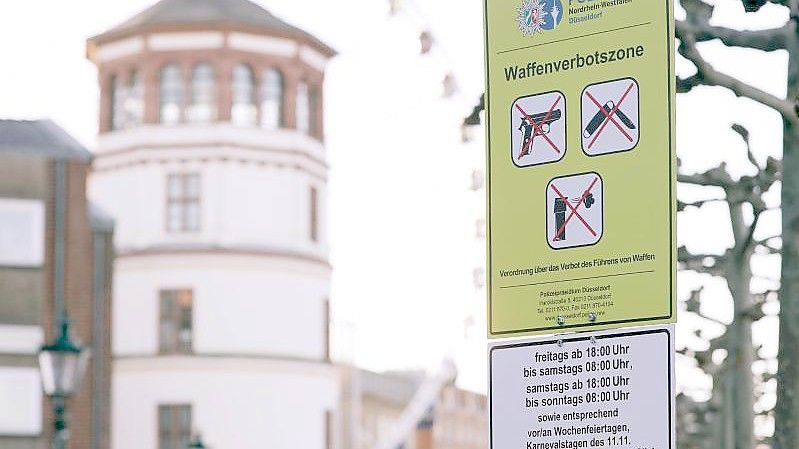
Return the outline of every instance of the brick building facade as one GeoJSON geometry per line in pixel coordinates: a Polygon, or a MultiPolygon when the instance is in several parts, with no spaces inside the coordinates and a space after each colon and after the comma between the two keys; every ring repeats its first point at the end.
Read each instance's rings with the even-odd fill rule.
{"type": "Polygon", "coordinates": [[[70,448],[107,449],[109,442],[110,377],[110,304],[113,223],[88,204],[86,197],[86,179],[91,163],[91,154],[51,121],[0,121],[0,403],[16,403],[17,407],[0,413],[0,447],[7,449],[37,449],[48,446],[52,435],[51,403],[43,395],[36,357],[39,346],[55,339],[61,307],[65,308],[70,319],[73,337],[92,352],[78,395],[67,401],[71,434],[70,448]],[[58,238],[58,217],[62,218],[63,239],[58,238]],[[63,263],[57,256],[57,244],[63,244],[63,263]],[[56,278],[63,278],[63,284],[57,287],[56,278]]]}

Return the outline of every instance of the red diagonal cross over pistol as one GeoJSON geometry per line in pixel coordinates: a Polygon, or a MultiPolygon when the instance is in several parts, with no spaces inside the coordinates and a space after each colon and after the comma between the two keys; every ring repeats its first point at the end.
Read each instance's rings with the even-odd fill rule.
{"type": "Polygon", "coordinates": [[[561,151],[557,146],[546,134],[543,129],[541,124],[549,121],[555,109],[561,101],[561,97],[559,96],[549,109],[542,120],[538,121],[538,122],[517,103],[515,107],[522,115],[524,118],[534,129],[532,136],[526,141],[517,158],[518,160],[532,152],[532,145],[536,137],[541,136],[546,140],[554,152],[560,155],[561,151]]]}

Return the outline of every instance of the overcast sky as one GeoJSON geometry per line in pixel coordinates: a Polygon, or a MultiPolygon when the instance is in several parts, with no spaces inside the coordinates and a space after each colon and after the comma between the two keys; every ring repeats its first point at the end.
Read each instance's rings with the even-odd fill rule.
{"type": "MultiPolygon", "coordinates": [[[[475,222],[482,212],[482,194],[468,191],[472,169],[482,163],[482,139],[461,145],[459,123],[483,89],[482,17],[480,0],[405,0],[406,12],[389,18],[387,0],[257,0],[276,15],[319,36],[341,53],[329,66],[326,88],[327,137],[331,167],[330,186],[334,273],[332,295],[340,354],[372,369],[434,368],[447,354],[460,360],[463,385],[483,390],[483,338],[464,339],[464,321],[469,312],[477,316],[477,336],[483,333],[484,298],[472,286],[472,270],[482,264],[482,243],[474,242],[475,222]],[[429,26],[439,42],[432,55],[419,56],[418,33],[429,26]],[[461,93],[453,99],[441,99],[441,78],[450,71],[456,76],[461,93]]],[[[0,3],[0,53],[4,56],[0,87],[0,118],[51,118],[91,148],[96,134],[98,93],[94,66],[85,59],[85,39],[118,23],[151,4],[153,0],[82,0],[75,2],[49,0],[0,3]]],[[[735,121],[748,125],[758,157],[780,154],[781,132],[777,114],[719,89],[703,88],[678,98],[678,152],[688,170],[700,170],[727,160],[736,174],[747,171],[742,143],[728,128],[735,121]]],[[[726,49],[716,43],[702,44],[717,67],[765,90],[784,97],[787,56],[726,49]]],[[[709,212],[692,212],[680,217],[678,239],[695,251],[722,251],[731,239],[722,208],[709,212]]],[[[739,1],[719,1],[717,24],[751,28],[771,27],[788,18],[777,6],[768,6],[758,15],[744,15],[739,1]]],[[[722,319],[731,318],[722,284],[710,289],[717,302],[708,307],[722,319]]],[[[681,344],[699,345],[688,332],[697,321],[681,316],[681,344]]],[[[703,384],[683,363],[681,381],[692,388],[703,384]]],[[[760,261],[757,269],[776,277],[778,264],[760,261]]],[[[764,234],[778,231],[779,215],[768,217],[764,234]]],[[[696,278],[681,276],[680,288],[683,295],[695,284],[696,278]]],[[[760,331],[760,338],[773,340],[773,332],[760,331]]],[[[678,65],[678,72],[688,74],[684,61],[678,65]]]]}

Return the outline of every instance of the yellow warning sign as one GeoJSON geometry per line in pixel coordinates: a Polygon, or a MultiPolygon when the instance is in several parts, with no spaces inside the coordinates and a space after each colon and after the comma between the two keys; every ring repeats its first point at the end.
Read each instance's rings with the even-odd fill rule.
{"type": "Polygon", "coordinates": [[[673,0],[485,0],[486,66],[487,79],[486,100],[488,148],[488,293],[489,337],[595,329],[675,322],[676,230],[674,112],[673,0]]]}

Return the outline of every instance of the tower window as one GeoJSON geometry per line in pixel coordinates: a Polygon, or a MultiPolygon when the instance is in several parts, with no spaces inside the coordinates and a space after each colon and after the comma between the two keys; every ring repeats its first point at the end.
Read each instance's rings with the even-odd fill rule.
{"type": "Polygon", "coordinates": [[[179,124],[182,120],[183,88],[183,82],[180,67],[176,64],[168,64],[161,70],[160,85],[160,122],[164,124],[170,125],[179,124]]]}
{"type": "Polygon", "coordinates": [[[143,104],[143,85],[141,76],[137,70],[130,70],[126,84],[121,77],[115,75],[111,79],[111,130],[117,130],[124,129],[141,124],[143,120],[144,105],[143,104]]]}
{"type": "Polygon", "coordinates": [[[315,136],[321,136],[321,124],[319,120],[320,108],[320,100],[319,89],[315,86],[310,86],[308,92],[309,124],[308,126],[310,135],[315,136]]]}
{"type": "Polygon", "coordinates": [[[296,129],[303,134],[308,134],[310,129],[310,119],[309,88],[308,84],[305,82],[300,82],[297,87],[296,104],[296,129]]]}
{"type": "Polygon", "coordinates": [[[165,290],[160,292],[159,343],[161,353],[188,353],[192,352],[193,332],[192,316],[193,306],[193,290],[184,289],[182,290],[165,290]]]}
{"type": "Polygon", "coordinates": [[[167,194],[166,227],[169,232],[191,232],[200,230],[200,178],[199,174],[193,173],[188,174],[169,174],[167,181],[167,194]]]}
{"type": "Polygon", "coordinates": [[[119,76],[115,75],[111,77],[110,86],[111,91],[110,93],[111,101],[110,114],[111,112],[110,121],[111,129],[114,130],[122,129],[124,124],[124,109],[125,87],[122,80],[119,76]]]}
{"type": "Polygon", "coordinates": [[[314,187],[310,187],[310,239],[314,242],[318,242],[319,238],[319,228],[318,224],[319,214],[319,207],[318,190],[314,187]]]}
{"type": "Polygon", "coordinates": [[[144,90],[142,76],[136,69],[129,72],[127,97],[125,100],[125,106],[127,126],[135,126],[143,123],[144,107],[144,90]]]}
{"type": "Polygon", "coordinates": [[[264,71],[261,89],[261,105],[260,109],[261,117],[261,127],[266,129],[275,130],[283,126],[283,95],[284,85],[282,73],[276,69],[272,68],[264,71]]]}
{"type": "Polygon", "coordinates": [[[241,126],[254,126],[256,122],[255,87],[253,71],[247,64],[239,64],[234,67],[232,85],[232,97],[231,120],[234,125],[241,126]]]}
{"type": "Polygon", "coordinates": [[[216,87],[214,69],[212,65],[208,63],[200,63],[195,65],[192,71],[191,92],[191,103],[187,111],[187,118],[190,123],[208,123],[214,121],[217,115],[216,98],[216,87]]]}
{"type": "Polygon", "coordinates": [[[158,449],[184,449],[189,447],[191,436],[191,405],[159,405],[158,409],[159,431],[159,442],[158,449]]]}

